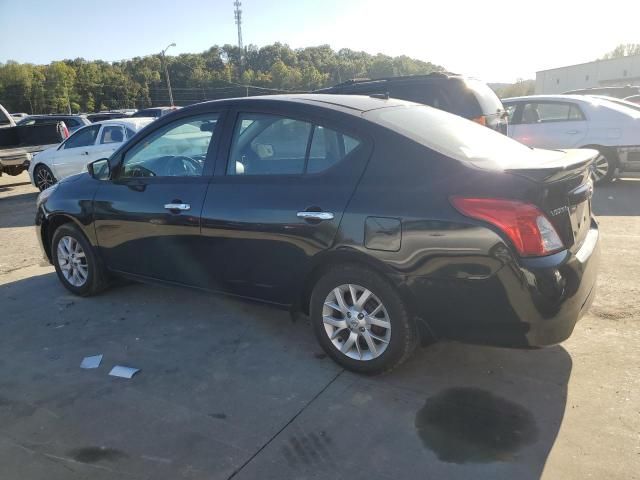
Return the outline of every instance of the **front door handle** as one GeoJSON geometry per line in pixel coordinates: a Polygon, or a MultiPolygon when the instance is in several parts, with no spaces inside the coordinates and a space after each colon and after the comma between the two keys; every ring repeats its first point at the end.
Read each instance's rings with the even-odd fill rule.
{"type": "Polygon", "coordinates": [[[565,132],[568,134],[572,134],[570,135],[581,133],[577,130],[572,130],[565,132]]]}
{"type": "Polygon", "coordinates": [[[321,212],[309,211],[302,211],[297,213],[297,217],[302,218],[306,220],[320,220],[318,221],[327,220],[331,220],[334,218],[334,214],[330,212],[325,212],[319,211],[321,212]]]}
{"type": "Polygon", "coordinates": [[[83,155],[89,155],[89,152],[87,151],[80,153],[83,155]]]}
{"type": "Polygon", "coordinates": [[[164,208],[168,210],[174,210],[187,211],[191,209],[190,204],[182,203],[169,203],[164,205],[164,208]]]}

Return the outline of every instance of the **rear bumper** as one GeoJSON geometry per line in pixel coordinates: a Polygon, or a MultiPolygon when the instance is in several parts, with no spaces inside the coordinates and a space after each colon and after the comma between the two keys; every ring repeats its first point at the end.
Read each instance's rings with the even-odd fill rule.
{"type": "Polygon", "coordinates": [[[424,277],[415,277],[408,283],[417,308],[418,315],[424,318],[438,337],[467,342],[512,347],[534,347],[550,345],[561,342],[570,336],[576,323],[589,308],[594,298],[599,256],[599,232],[595,220],[580,250],[574,253],[567,251],[545,257],[509,262],[493,275],[482,279],[451,279],[440,281],[424,277]]]}
{"type": "Polygon", "coordinates": [[[15,154],[17,155],[4,156],[0,157],[0,165],[3,171],[10,174],[15,175],[29,168],[32,157],[30,153],[15,154]]]}

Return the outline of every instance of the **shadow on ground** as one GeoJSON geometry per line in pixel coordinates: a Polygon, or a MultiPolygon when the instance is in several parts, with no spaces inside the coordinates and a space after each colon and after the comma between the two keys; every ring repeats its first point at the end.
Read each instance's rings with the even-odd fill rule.
{"type": "Polygon", "coordinates": [[[8,228],[28,226],[34,225],[36,206],[37,192],[33,192],[4,197],[0,198],[0,228],[8,228]]]}
{"type": "Polygon", "coordinates": [[[636,216],[640,215],[640,178],[620,178],[608,184],[596,186],[594,190],[593,203],[593,210],[596,215],[605,216],[636,216]]]}
{"type": "Polygon", "coordinates": [[[69,296],[51,272],[0,286],[0,444],[0,478],[40,479],[111,478],[257,478],[266,479],[299,478],[436,478],[539,479],[564,415],[571,359],[562,347],[525,351],[443,343],[421,350],[406,364],[387,376],[363,377],[344,372],[321,353],[306,321],[292,322],[287,312],[180,289],[133,285],[118,287],[92,299],[69,296]],[[131,381],[107,376],[115,364],[142,369],[131,381]],[[81,358],[101,353],[105,356],[98,370],[80,370],[81,358]]]}

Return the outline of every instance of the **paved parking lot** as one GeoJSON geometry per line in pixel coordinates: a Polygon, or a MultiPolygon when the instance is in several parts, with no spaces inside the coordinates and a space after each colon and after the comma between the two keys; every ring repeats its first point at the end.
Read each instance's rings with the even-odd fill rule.
{"type": "Polygon", "coordinates": [[[389,375],[365,378],[342,370],[322,354],[305,319],[293,322],[286,312],[187,290],[133,284],[119,286],[89,300],[70,296],[59,283],[51,266],[42,266],[32,226],[36,193],[24,176],[0,177],[0,479],[255,479],[400,479],[513,479],[640,478],[640,179],[626,179],[597,190],[593,205],[601,223],[603,255],[598,295],[589,315],[582,319],[569,341],[550,348],[526,351],[441,343],[420,350],[409,362],[389,375]],[[131,381],[106,375],[116,363],[142,369],[131,381]],[[93,371],[78,368],[83,356],[104,353],[102,365],[93,371]]]}

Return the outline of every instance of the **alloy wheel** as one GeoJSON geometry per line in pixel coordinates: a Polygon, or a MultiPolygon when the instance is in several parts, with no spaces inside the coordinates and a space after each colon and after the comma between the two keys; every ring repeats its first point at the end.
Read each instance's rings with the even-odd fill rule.
{"type": "Polygon", "coordinates": [[[594,163],[592,164],[591,171],[594,181],[597,182],[604,178],[608,173],[610,168],[609,163],[607,159],[603,154],[599,154],[594,163]]]}
{"type": "Polygon", "coordinates": [[[87,281],[89,270],[85,253],[79,242],[74,238],[70,236],[65,236],[60,239],[57,248],[57,262],[64,277],[73,287],[82,287],[87,281]]]}
{"type": "Polygon", "coordinates": [[[383,354],[389,344],[391,336],[391,322],[387,311],[381,300],[369,289],[355,284],[343,284],[333,289],[326,297],[323,308],[323,320],[325,332],[335,348],[348,357],[357,360],[367,361],[378,357],[383,354]]]}
{"type": "Polygon", "coordinates": [[[35,182],[39,189],[42,191],[48,188],[56,183],[56,181],[51,172],[48,168],[44,167],[38,167],[36,173],[36,177],[35,182]]]}

